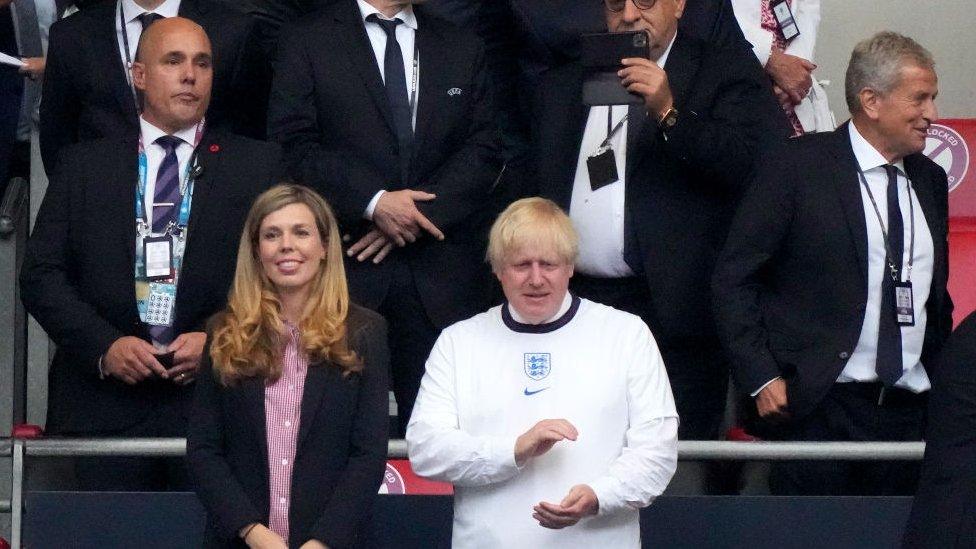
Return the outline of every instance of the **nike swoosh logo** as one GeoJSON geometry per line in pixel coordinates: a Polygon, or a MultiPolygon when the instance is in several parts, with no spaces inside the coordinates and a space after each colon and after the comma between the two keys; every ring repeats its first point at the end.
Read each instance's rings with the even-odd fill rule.
{"type": "Polygon", "coordinates": [[[524,390],[524,395],[527,396],[531,396],[546,390],[550,387],[546,387],[538,390],[532,391],[531,391],[526,387],[524,390]]]}

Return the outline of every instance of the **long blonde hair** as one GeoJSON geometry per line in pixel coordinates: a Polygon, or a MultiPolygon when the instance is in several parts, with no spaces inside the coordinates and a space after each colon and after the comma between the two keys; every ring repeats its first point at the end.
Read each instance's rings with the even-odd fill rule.
{"type": "Polygon", "coordinates": [[[226,309],[217,316],[211,326],[212,339],[210,353],[215,373],[222,385],[233,385],[244,378],[257,377],[275,381],[282,375],[282,357],[286,329],[281,316],[281,306],[276,290],[261,266],[258,251],[260,225],[268,215],[289,205],[298,203],[306,205],[312,213],[326,253],[324,261],[320,262],[318,275],[314,280],[298,326],[301,336],[300,347],[312,362],[329,361],[342,369],[345,375],[362,369],[362,361],[348,346],[346,323],[349,306],[348,288],[343,263],[340,238],[335,215],[323,198],[307,187],[283,183],[265,191],[255,201],[248,214],[240,240],[235,274],[226,309]]]}

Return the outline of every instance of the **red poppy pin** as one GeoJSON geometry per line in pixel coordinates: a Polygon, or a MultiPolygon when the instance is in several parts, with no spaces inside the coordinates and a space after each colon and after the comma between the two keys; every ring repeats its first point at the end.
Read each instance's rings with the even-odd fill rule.
{"type": "Polygon", "coordinates": [[[211,144],[208,150],[212,153],[216,153],[220,151],[220,146],[217,144],[211,144]]]}

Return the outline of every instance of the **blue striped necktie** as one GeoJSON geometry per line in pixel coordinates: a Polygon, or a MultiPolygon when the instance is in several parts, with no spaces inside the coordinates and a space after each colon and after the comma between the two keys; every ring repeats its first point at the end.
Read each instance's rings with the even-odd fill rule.
{"type": "Polygon", "coordinates": [[[168,135],[159,138],[154,142],[164,149],[165,155],[158,169],[155,185],[154,196],[152,231],[156,233],[164,232],[171,221],[175,225],[182,197],[180,196],[179,165],[176,153],[176,148],[185,141],[177,137],[168,135]]]}

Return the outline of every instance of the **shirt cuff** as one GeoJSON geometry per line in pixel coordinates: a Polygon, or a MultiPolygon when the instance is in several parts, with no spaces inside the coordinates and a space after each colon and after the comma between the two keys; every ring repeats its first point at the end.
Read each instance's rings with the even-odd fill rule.
{"type": "Polygon", "coordinates": [[[384,190],[379,190],[373,197],[368,204],[364,212],[363,217],[368,220],[372,221],[374,211],[379,199],[386,191],[384,190]]]}
{"type": "Polygon", "coordinates": [[[594,480],[588,484],[594,492],[597,498],[598,504],[598,509],[597,516],[605,516],[617,510],[620,506],[615,504],[615,499],[614,494],[620,491],[620,481],[612,476],[607,475],[594,480]]]}
{"type": "Polygon", "coordinates": [[[513,476],[522,470],[526,464],[519,466],[516,461],[515,454],[515,448],[518,437],[493,437],[490,446],[491,463],[496,464],[499,473],[508,472],[513,476]]]}
{"type": "Polygon", "coordinates": [[[776,376],[764,384],[758,389],[754,392],[749,395],[754,398],[760,393],[768,386],[775,381],[783,378],[780,376],[776,376]]]}
{"type": "Polygon", "coordinates": [[[98,359],[97,367],[98,369],[99,379],[103,380],[109,377],[107,373],[103,370],[103,363],[104,355],[101,355],[98,359]]]}

